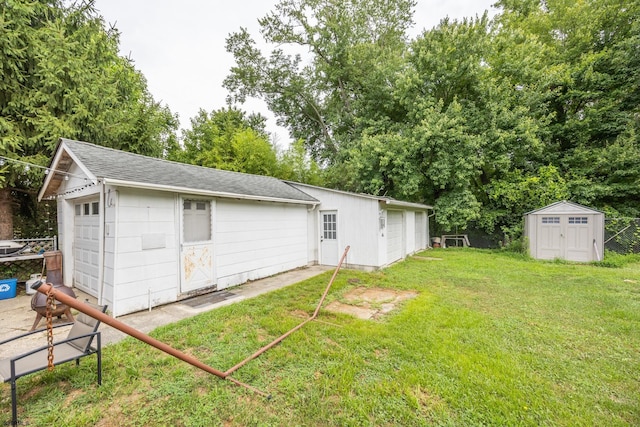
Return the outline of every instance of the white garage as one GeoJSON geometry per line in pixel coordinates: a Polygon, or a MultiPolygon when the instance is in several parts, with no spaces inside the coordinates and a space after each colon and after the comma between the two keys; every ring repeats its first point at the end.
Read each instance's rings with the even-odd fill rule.
{"type": "Polygon", "coordinates": [[[560,201],[524,215],[525,226],[524,235],[528,241],[530,254],[533,258],[542,259],[562,259],[582,262],[599,261],[603,259],[604,227],[604,213],[569,201],[560,201]]]}
{"type": "Polygon", "coordinates": [[[373,269],[382,268],[428,246],[428,205],[401,201],[387,197],[358,194],[284,181],[271,177],[238,173],[161,160],[73,140],[61,138],[38,198],[55,198],[57,203],[59,247],[63,254],[63,278],[65,286],[73,286],[96,297],[100,304],[107,304],[115,317],[217,290],[313,264],[336,265],[347,245],[351,248],[343,266],[352,268],[373,269]]]}

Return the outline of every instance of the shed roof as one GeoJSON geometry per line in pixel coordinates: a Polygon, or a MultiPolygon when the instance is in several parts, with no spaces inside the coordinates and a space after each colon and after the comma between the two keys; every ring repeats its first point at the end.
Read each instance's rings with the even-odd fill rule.
{"type": "Polygon", "coordinates": [[[526,213],[525,215],[556,214],[585,214],[602,213],[602,212],[579,204],[572,202],[564,200],[546,206],[526,213]]]}
{"type": "Polygon", "coordinates": [[[221,170],[164,160],[113,149],[84,142],[61,138],[50,166],[53,173],[48,174],[39,194],[40,199],[55,195],[65,174],[55,174],[56,170],[68,172],[72,164],[76,163],[88,174],[90,179],[103,181],[107,184],[223,197],[230,197],[309,204],[317,204],[317,200],[304,192],[276,178],[221,170]]]}

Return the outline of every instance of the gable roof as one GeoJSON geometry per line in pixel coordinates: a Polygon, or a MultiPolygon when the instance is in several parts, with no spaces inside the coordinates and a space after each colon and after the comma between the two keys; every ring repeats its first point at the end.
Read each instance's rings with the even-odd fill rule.
{"type": "Polygon", "coordinates": [[[60,139],[58,146],[50,167],[53,172],[48,174],[39,193],[39,199],[55,196],[65,174],[56,174],[55,171],[68,172],[74,162],[83,169],[91,180],[113,185],[204,195],[309,204],[318,204],[317,200],[304,192],[276,178],[228,171],[169,161],[131,153],[79,141],[60,139]]]}
{"type": "Polygon", "coordinates": [[[523,215],[542,214],[585,214],[602,213],[602,212],[579,204],[572,202],[564,200],[565,201],[559,201],[538,209],[526,213],[523,215]]]}

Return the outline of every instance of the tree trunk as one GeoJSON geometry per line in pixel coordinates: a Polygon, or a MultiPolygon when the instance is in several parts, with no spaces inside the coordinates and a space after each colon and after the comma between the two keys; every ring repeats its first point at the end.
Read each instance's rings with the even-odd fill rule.
{"type": "Polygon", "coordinates": [[[13,217],[12,206],[11,189],[7,187],[3,188],[0,188],[0,240],[13,240],[13,217]]]}

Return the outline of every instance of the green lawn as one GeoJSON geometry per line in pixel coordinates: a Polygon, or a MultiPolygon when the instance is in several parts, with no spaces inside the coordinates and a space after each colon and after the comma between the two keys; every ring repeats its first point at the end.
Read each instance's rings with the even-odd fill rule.
{"type": "MultiPolygon", "coordinates": [[[[341,270],[325,305],[357,285],[419,291],[417,298],[407,301],[381,320],[363,320],[322,310],[317,319],[232,375],[237,379],[272,394],[271,400],[199,370],[132,339],[103,349],[104,386],[95,385],[95,359],[86,358],[78,369],[71,363],[18,381],[20,419],[32,425],[97,426],[156,426],[334,425],[569,426],[640,426],[640,261],[616,267],[533,261],[507,253],[464,249],[439,249],[420,254],[381,272],[369,273],[341,270]]],[[[153,336],[223,371],[296,325],[312,313],[332,273],[328,273],[300,284],[157,329],[153,336]]],[[[2,385],[0,422],[10,421],[10,389],[2,385]]]]}

